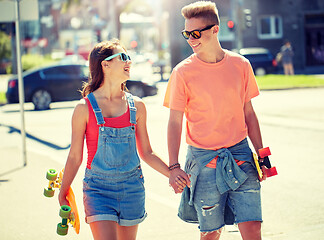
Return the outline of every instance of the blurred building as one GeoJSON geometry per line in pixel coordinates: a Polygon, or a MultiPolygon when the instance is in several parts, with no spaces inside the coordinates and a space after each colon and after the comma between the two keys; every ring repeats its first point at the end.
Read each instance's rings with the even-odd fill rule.
{"type": "MultiPolygon", "coordinates": [[[[309,69],[324,66],[324,1],[320,0],[275,0],[271,1],[265,0],[213,0],[218,8],[220,17],[220,29],[219,37],[222,47],[229,49],[240,47],[263,47],[269,49],[275,56],[278,52],[286,39],[291,42],[295,53],[294,60],[295,69],[309,69]],[[231,20],[235,24],[232,30],[228,28],[227,23],[231,20]]],[[[184,27],[184,20],[181,14],[181,8],[196,0],[179,0],[177,1],[167,0],[165,7],[170,14],[169,22],[170,30],[170,40],[172,56],[172,67],[193,52],[180,34],[184,27]]]]}
{"type": "MultiPolygon", "coordinates": [[[[87,58],[90,51],[94,45],[98,42],[116,37],[121,39],[127,48],[136,48],[136,50],[141,50],[152,51],[160,48],[155,45],[162,44],[159,37],[159,21],[166,18],[158,18],[153,15],[153,8],[144,0],[82,0],[77,4],[72,3],[68,8],[63,8],[66,1],[48,0],[38,0],[39,19],[34,21],[21,21],[21,29],[22,53],[52,54],[53,57],[59,58],[65,55],[77,54],[87,58]],[[132,13],[134,10],[143,14],[132,13]]],[[[0,23],[0,30],[12,36],[12,45],[15,46],[15,30],[14,23],[0,23]]],[[[164,35],[164,43],[166,36],[168,35],[164,35]]]]}

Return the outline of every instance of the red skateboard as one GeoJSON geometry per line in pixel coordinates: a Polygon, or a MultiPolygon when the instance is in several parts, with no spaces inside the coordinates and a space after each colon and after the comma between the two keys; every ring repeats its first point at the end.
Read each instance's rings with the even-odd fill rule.
{"type": "Polygon", "coordinates": [[[253,154],[256,167],[258,172],[259,178],[260,179],[262,179],[263,175],[262,170],[261,171],[262,166],[266,166],[264,170],[267,177],[269,177],[274,176],[278,174],[276,168],[277,167],[272,167],[268,156],[272,154],[271,153],[269,147],[265,148],[259,149],[259,158],[257,154],[253,154]],[[264,161],[261,161],[262,160],[264,161]]]}

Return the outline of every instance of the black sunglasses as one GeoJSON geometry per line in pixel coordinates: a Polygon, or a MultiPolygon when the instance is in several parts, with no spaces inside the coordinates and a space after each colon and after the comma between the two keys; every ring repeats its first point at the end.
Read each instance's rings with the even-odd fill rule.
{"type": "Polygon", "coordinates": [[[215,26],[215,23],[214,25],[210,25],[200,30],[187,31],[183,30],[182,33],[183,36],[186,40],[189,39],[190,35],[194,38],[197,39],[201,38],[201,32],[207,30],[208,30],[215,26]]]}

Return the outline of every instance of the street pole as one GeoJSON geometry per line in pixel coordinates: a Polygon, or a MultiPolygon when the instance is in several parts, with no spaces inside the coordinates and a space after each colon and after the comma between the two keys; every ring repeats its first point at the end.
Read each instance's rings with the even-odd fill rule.
{"type": "Polygon", "coordinates": [[[242,37],[243,31],[243,26],[244,22],[242,21],[243,5],[243,0],[238,0],[236,7],[236,19],[238,24],[237,29],[237,46],[236,46],[238,50],[242,48],[243,48],[243,35],[242,37]]]}
{"type": "Polygon", "coordinates": [[[234,47],[235,48],[239,51],[243,46],[243,42],[242,35],[243,28],[241,19],[242,19],[241,15],[243,6],[243,0],[231,0],[231,9],[232,9],[230,18],[234,21],[235,25],[234,36],[235,34],[233,43],[234,47]]]}
{"type": "Polygon", "coordinates": [[[21,123],[21,129],[22,149],[22,154],[24,166],[28,165],[27,164],[26,149],[26,135],[25,128],[24,107],[24,103],[25,99],[24,94],[24,85],[22,77],[22,71],[21,54],[20,33],[20,15],[19,2],[22,0],[16,0],[15,3],[16,3],[15,8],[16,11],[15,16],[16,36],[16,47],[17,55],[16,53],[17,59],[17,68],[18,80],[19,100],[20,107],[21,123]]]}

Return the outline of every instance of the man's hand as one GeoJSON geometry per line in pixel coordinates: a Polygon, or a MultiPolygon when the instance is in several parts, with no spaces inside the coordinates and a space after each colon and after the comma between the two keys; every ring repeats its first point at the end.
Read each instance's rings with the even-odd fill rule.
{"type": "Polygon", "coordinates": [[[265,171],[266,167],[264,166],[261,167],[262,175],[262,179],[260,179],[260,183],[261,182],[267,179],[267,176],[265,171]]]}
{"type": "Polygon", "coordinates": [[[190,187],[190,180],[188,176],[183,170],[179,168],[176,168],[170,171],[169,185],[174,189],[175,193],[181,193],[186,185],[189,187],[190,187]]]}

